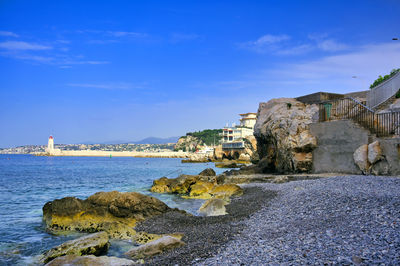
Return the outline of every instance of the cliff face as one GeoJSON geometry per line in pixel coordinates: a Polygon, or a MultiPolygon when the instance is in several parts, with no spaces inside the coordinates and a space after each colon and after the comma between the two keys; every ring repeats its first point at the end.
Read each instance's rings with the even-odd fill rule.
{"type": "Polygon", "coordinates": [[[200,139],[196,137],[192,136],[188,135],[190,136],[184,136],[180,138],[174,148],[175,150],[192,151],[196,150],[197,147],[202,145],[203,143],[204,142],[200,139]]]}
{"type": "Polygon", "coordinates": [[[309,124],[318,120],[318,107],[315,105],[306,105],[291,98],[280,98],[278,99],[273,99],[265,103],[260,103],[257,116],[257,122],[255,126],[254,135],[257,140],[257,150],[260,159],[259,166],[264,172],[294,173],[305,172],[310,172],[312,169],[312,151],[316,146],[316,139],[311,134],[309,130],[309,124]]]}

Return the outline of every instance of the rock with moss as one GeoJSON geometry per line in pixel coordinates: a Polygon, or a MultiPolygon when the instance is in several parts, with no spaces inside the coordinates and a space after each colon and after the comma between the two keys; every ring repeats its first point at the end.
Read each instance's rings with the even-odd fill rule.
{"type": "Polygon", "coordinates": [[[43,263],[47,263],[52,260],[58,257],[68,255],[76,255],[80,256],[85,255],[94,255],[98,256],[106,253],[109,247],[109,238],[107,232],[97,232],[99,233],[92,234],[73,240],[68,241],[45,252],[40,260],[43,263]]]}
{"type": "Polygon", "coordinates": [[[234,196],[239,196],[243,195],[243,189],[237,185],[235,184],[221,184],[223,185],[218,185],[213,187],[213,188],[210,192],[211,195],[216,196],[221,196],[221,195],[229,197],[234,196]]]}
{"type": "Polygon", "coordinates": [[[101,266],[125,266],[141,264],[145,261],[135,261],[123,258],[114,257],[102,256],[97,257],[93,255],[77,256],[79,255],[67,255],[65,256],[59,257],[46,264],[46,266],[64,266],[68,265],[101,266]]]}
{"type": "Polygon", "coordinates": [[[133,192],[127,192],[123,193],[115,191],[110,192],[99,192],[84,200],[73,197],[68,197],[48,202],[43,206],[43,219],[48,230],[61,230],[91,232],[105,231],[113,238],[129,239],[135,234],[134,227],[136,223],[150,217],[164,213],[171,210],[166,204],[156,198],[133,192]]]}
{"type": "Polygon", "coordinates": [[[181,247],[185,245],[185,243],[179,239],[175,237],[169,236],[164,236],[158,239],[147,243],[138,247],[133,248],[124,254],[128,257],[135,259],[142,259],[154,256],[173,249],[181,247]]]}

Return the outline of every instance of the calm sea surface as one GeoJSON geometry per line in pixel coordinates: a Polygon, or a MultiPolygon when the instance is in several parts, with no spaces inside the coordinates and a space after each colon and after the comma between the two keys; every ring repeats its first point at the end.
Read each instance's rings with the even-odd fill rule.
{"type": "MultiPolygon", "coordinates": [[[[42,207],[48,201],[68,196],[73,196],[84,199],[98,191],[108,191],[117,190],[122,192],[133,191],[157,197],[171,207],[177,207],[195,214],[203,201],[182,199],[178,196],[162,194],[154,194],[149,191],[153,180],[162,176],[175,177],[181,174],[196,174],[208,167],[212,168],[218,173],[222,173],[221,169],[215,168],[213,164],[182,164],[180,159],[142,158],[132,158],[74,157],[39,157],[27,155],[0,155],[0,265],[24,265],[33,263],[33,257],[56,245],[60,244],[68,240],[81,236],[81,234],[53,235],[46,232],[42,223],[42,207]]],[[[115,241],[108,255],[117,255],[129,248],[129,244],[122,241],[115,241]]]]}

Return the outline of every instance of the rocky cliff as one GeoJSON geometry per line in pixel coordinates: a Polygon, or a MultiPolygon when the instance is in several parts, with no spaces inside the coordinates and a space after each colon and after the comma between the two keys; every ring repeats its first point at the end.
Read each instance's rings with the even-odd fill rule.
{"type": "Polygon", "coordinates": [[[200,139],[196,137],[192,136],[188,135],[190,136],[184,136],[180,137],[177,143],[174,148],[174,150],[179,151],[177,150],[188,151],[194,151],[203,144],[203,141],[200,139]]]}
{"type": "Polygon", "coordinates": [[[260,160],[258,167],[264,172],[292,173],[305,172],[311,172],[312,168],[312,151],[317,145],[315,137],[310,134],[309,127],[310,123],[317,121],[318,117],[318,107],[315,105],[307,105],[295,100],[291,98],[273,99],[264,103],[260,103],[257,116],[257,121],[254,131],[254,135],[257,140],[257,149],[260,160]]]}

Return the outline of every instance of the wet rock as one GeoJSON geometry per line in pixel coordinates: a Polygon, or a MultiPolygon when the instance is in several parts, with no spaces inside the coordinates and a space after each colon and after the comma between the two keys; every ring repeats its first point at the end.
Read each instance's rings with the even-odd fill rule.
{"type": "Polygon", "coordinates": [[[243,195],[243,189],[237,185],[235,184],[221,184],[223,185],[218,185],[213,187],[213,188],[210,192],[210,194],[214,196],[217,195],[224,195],[229,197],[234,196],[239,196],[243,195]]]}
{"type": "Polygon", "coordinates": [[[216,167],[221,168],[240,168],[238,167],[242,166],[234,161],[230,162],[232,161],[228,161],[226,162],[216,162],[215,165],[216,167]]]}
{"type": "Polygon", "coordinates": [[[207,198],[211,198],[211,195],[209,194],[210,190],[214,187],[214,184],[209,182],[199,181],[198,180],[195,184],[190,187],[190,192],[189,196],[192,197],[198,197],[207,198]]]}
{"type": "Polygon", "coordinates": [[[77,256],[86,255],[101,255],[106,253],[110,244],[109,243],[109,238],[107,232],[101,232],[89,235],[73,240],[68,241],[62,244],[51,249],[44,253],[42,259],[41,257],[41,262],[46,263],[58,257],[68,255],[79,255],[77,256]]]}
{"type": "Polygon", "coordinates": [[[227,214],[225,206],[229,203],[228,202],[222,199],[217,198],[213,198],[208,200],[200,207],[199,211],[202,215],[209,216],[218,216],[227,214]]]}
{"type": "Polygon", "coordinates": [[[91,255],[86,256],[70,255],[59,257],[50,262],[45,266],[68,266],[72,265],[97,266],[126,266],[140,264],[142,263],[139,261],[134,261],[127,259],[114,257],[102,256],[98,257],[91,255]]]}
{"type": "Polygon", "coordinates": [[[48,202],[43,206],[43,219],[48,229],[53,230],[65,230],[91,232],[105,231],[109,233],[110,237],[116,238],[129,239],[136,233],[133,229],[136,222],[171,210],[166,204],[156,198],[133,192],[120,193],[116,191],[111,192],[99,192],[91,196],[85,200],[69,197],[48,202]]]}
{"type": "Polygon", "coordinates": [[[211,168],[208,168],[199,173],[199,175],[204,176],[216,176],[216,175],[215,171],[211,168]]]}
{"type": "Polygon", "coordinates": [[[137,259],[141,259],[153,256],[164,252],[168,250],[174,249],[185,245],[185,243],[179,239],[171,236],[163,236],[163,237],[153,241],[132,249],[125,253],[125,255],[131,258],[137,259]]]}

